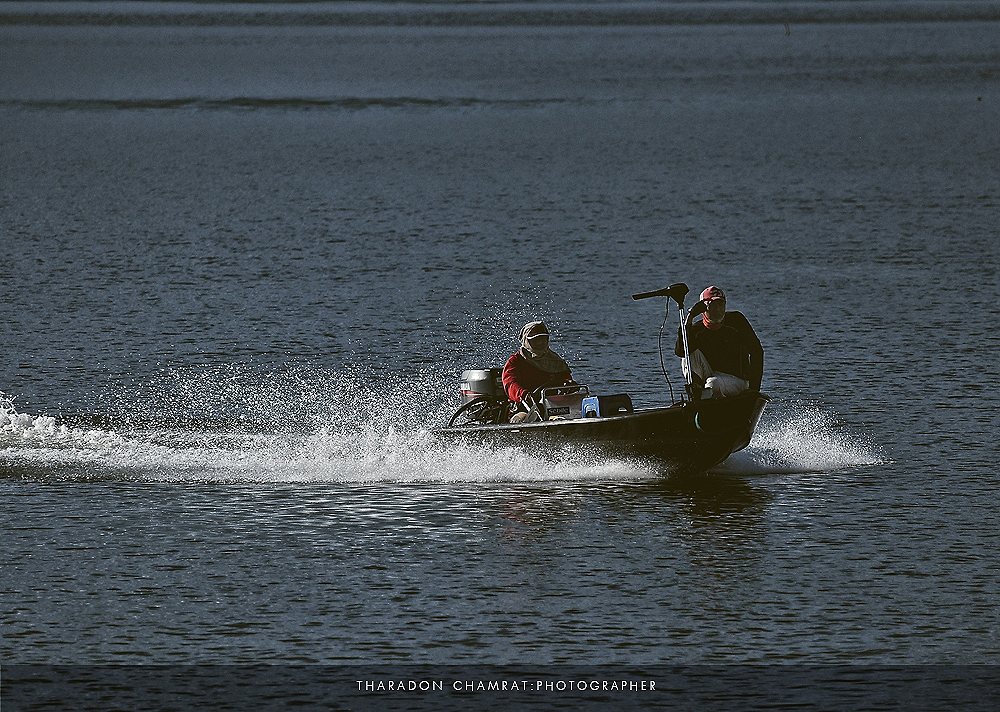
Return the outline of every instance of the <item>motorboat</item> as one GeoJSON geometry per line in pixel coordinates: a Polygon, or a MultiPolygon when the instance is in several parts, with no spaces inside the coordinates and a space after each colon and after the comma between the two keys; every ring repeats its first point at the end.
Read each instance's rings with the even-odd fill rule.
{"type": "MultiPolygon", "coordinates": [[[[539,389],[523,422],[510,422],[515,406],[506,398],[498,368],[465,370],[460,381],[463,401],[446,426],[431,431],[440,439],[498,447],[514,447],[540,454],[561,453],[566,446],[600,455],[654,462],[675,473],[703,472],[725,461],[731,454],[748,446],[770,397],[757,391],[747,391],[735,396],[721,397],[693,381],[688,369],[683,395],[664,406],[636,409],[628,393],[593,395],[587,385],[575,384],[539,389]]],[[[685,357],[689,354],[684,322],[684,298],[689,288],[680,282],[667,288],[632,295],[634,300],[662,296],[677,303],[681,322],[685,357]]]]}

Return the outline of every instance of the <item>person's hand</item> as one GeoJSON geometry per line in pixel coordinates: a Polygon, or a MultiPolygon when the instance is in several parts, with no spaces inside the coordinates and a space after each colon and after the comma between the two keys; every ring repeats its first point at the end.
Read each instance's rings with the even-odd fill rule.
{"type": "Polygon", "coordinates": [[[708,310],[708,302],[703,300],[696,303],[691,309],[689,313],[689,317],[696,316],[708,310]]]}
{"type": "Polygon", "coordinates": [[[707,302],[703,301],[699,301],[692,307],[687,316],[686,320],[686,324],[690,326],[693,322],[696,316],[707,311],[707,302]]]}

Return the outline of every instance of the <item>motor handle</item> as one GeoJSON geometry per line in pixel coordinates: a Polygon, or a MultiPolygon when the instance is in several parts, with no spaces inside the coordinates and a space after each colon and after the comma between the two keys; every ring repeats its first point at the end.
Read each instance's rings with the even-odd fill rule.
{"type": "Polygon", "coordinates": [[[655,297],[663,296],[674,299],[680,305],[682,305],[684,298],[689,291],[688,285],[682,283],[677,283],[662,289],[634,294],[632,296],[632,300],[637,300],[655,297]]]}

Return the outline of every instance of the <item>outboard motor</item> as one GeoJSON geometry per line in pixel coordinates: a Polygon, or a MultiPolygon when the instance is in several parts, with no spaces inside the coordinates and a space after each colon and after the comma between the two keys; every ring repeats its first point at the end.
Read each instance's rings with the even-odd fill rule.
{"type": "Polygon", "coordinates": [[[462,402],[466,403],[477,397],[484,395],[502,399],[505,395],[501,379],[503,369],[494,368],[490,369],[466,370],[461,374],[461,384],[462,402]]]}

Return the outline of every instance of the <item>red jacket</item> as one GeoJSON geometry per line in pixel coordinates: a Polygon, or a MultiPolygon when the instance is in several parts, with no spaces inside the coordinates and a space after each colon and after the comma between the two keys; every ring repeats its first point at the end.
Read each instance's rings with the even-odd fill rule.
{"type": "Polygon", "coordinates": [[[551,373],[540,370],[533,365],[517,351],[509,358],[502,371],[502,382],[510,400],[520,402],[525,395],[541,387],[561,385],[572,378],[570,371],[558,373],[551,373]]]}

